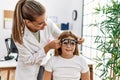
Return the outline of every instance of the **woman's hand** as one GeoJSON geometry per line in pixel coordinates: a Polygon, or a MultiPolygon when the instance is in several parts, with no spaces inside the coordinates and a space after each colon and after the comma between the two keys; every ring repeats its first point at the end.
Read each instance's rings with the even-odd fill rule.
{"type": "Polygon", "coordinates": [[[84,38],[82,38],[78,37],[78,44],[82,44],[84,42],[84,38]]]}
{"type": "Polygon", "coordinates": [[[50,42],[49,41],[49,45],[48,43],[50,49],[56,49],[60,48],[60,40],[54,40],[50,42]]]}
{"type": "Polygon", "coordinates": [[[54,41],[50,41],[44,48],[46,54],[50,49],[56,49],[60,48],[60,40],[52,40],[54,41]]]}

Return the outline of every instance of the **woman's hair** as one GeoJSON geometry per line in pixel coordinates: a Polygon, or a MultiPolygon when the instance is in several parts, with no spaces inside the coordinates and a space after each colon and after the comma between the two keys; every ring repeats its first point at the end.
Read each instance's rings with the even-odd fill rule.
{"type": "Polygon", "coordinates": [[[43,15],[45,12],[45,7],[41,4],[38,2],[34,0],[19,0],[17,4],[16,5],[13,18],[13,22],[12,33],[12,38],[13,38],[15,42],[17,42],[21,44],[23,44],[23,39],[24,29],[25,25],[24,20],[25,19],[32,21],[36,21],[34,20],[39,16],[43,15]]]}
{"type": "MultiPolygon", "coordinates": [[[[71,31],[67,30],[67,31],[62,32],[60,36],[59,35],[58,40],[61,40],[65,38],[70,37],[75,38],[73,39],[77,40],[77,36],[74,35],[71,31]]],[[[59,49],[55,49],[55,56],[60,55],[62,54],[61,46],[59,49]]],[[[74,55],[79,55],[78,46],[79,45],[76,45],[75,50],[73,54],[74,55]]]]}

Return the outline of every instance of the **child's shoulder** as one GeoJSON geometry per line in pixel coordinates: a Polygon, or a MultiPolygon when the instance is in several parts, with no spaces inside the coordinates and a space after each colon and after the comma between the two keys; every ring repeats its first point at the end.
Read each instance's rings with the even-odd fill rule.
{"type": "Polygon", "coordinates": [[[82,55],[75,55],[76,59],[83,60],[85,60],[82,55]]]}
{"type": "Polygon", "coordinates": [[[51,56],[50,60],[51,59],[52,60],[56,60],[60,57],[58,56],[51,56]]]}

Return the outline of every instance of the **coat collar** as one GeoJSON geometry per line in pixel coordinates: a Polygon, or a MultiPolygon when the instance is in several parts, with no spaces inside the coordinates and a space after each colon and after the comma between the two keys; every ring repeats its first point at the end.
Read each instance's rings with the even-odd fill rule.
{"type": "Polygon", "coordinates": [[[23,37],[25,41],[27,41],[32,44],[38,47],[40,46],[40,44],[32,33],[25,25],[24,36],[25,37],[23,37]]]}

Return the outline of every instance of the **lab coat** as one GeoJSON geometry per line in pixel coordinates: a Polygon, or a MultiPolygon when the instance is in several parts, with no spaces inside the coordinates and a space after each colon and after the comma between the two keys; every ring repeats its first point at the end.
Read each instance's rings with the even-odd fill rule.
{"type": "Polygon", "coordinates": [[[15,76],[15,80],[37,80],[37,77],[40,66],[42,62],[43,58],[45,58],[46,55],[44,50],[44,46],[47,44],[51,37],[52,36],[56,38],[58,37],[61,32],[59,28],[58,30],[58,28],[52,21],[48,19],[47,21],[47,25],[44,30],[40,30],[40,44],[31,32],[26,26],[25,29],[23,40],[24,43],[25,44],[21,45],[17,43],[15,43],[18,49],[19,53],[18,63],[17,64],[15,76]]]}

